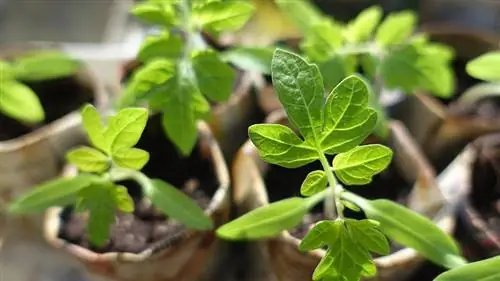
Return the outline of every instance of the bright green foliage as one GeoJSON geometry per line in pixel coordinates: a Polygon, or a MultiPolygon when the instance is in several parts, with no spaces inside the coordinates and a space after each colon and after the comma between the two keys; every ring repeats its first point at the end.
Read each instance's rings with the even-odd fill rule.
{"type": "Polygon", "coordinates": [[[417,19],[415,13],[407,11],[403,11],[401,12],[396,12],[389,15],[387,17],[380,25],[375,36],[376,43],[382,46],[401,44],[408,38],[413,34],[417,19]]]}
{"type": "Polygon", "coordinates": [[[443,273],[434,279],[433,281],[491,281],[500,280],[500,271],[498,270],[500,266],[500,256],[491,258],[471,263],[448,271],[443,273]]]}
{"type": "Polygon", "coordinates": [[[30,124],[35,124],[44,121],[45,115],[42,105],[37,95],[27,86],[22,82],[49,80],[72,75],[81,67],[79,62],[61,53],[50,51],[45,51],[19,57],[10,62],[0,60],[0,112],[23,123],[30,124]]]}
{"type": "Polygon", "coordinates": [[[144,195],[167,215],[191,228],[204,230],[213,228],[211,219],[205,215],[202,209],[186,195],[171,185],[160,180],[151,180],[139,171],[149,162],[149,152],[134,147],[138,142],[145,128],[148,117],[148,111],[143,108],[126,108],[121,110],[115,115],[109,116],[107,125],[104,124],[97,110],[91,105],[86,105],[82,110],[82,116],[83,126],[93,147],[82,146],[69,151],[66,156],[68,163],[75,165],[81,173],[73,177],[53,180],[35,187],[32,192],[26,194],[9,206],[9,211],[15,213],[39,212],[52,206],[60,206],[75,205],[77,211],[89,213],[87,228],[91,242],[98,246],[104,245],[108,239],[110,225],[115,222],[116,210],[129,213],[134,211],[134,203],[126,187],[116,184],[116,182],[128,179],[134,180],[142,187],[144,195]]]}
{"type": "MultiPolygon", "coordinates": [[[[376,276],[376,268],[370,253],[389,254],[389,245],[385,235],[402,244],[416,249],[432,261],[450,267],[463,263],[453,240],[426,218],[403,207],[385,200],[369,201],[344,190],[340,182],[351,185],[363,185],[371,182],[372,177],[386,169],[392,160],[392,150],[380,144],[362,145],[366,137],[374,131],[377,121],[377,112],[368,106],[371,90],[365,79],[357,75],[351,75],[344,79],[325,97],[322,77],[317,66],[290,52],[279,49],[274,54],[271,66],[273,83],[280,101],[284,107],[292,128],[276,124],[257,124],[249,127],[249,135],[261,158],[267,162],[289,168],[296,168],[317,160],[321,162],[323,170],[310,172],[302,184],[300,192],[305,198],[294,197],[274,202],[254,210],[220,227],[216,232],[219,237],[232,240],[271,238],[298,225],[309,210],[321,201],[325,201],[325,216],[331,220],[319,221],[301,242],[300,249],[306,251],[320,248],[325,250],[325,256],[317,266],[313,276],[313,280],[359,281],[361,277],[376,276]],[[344,208],[365,212],[369,219],[357,220],[344,218],[344,208]],[[334,155],[333,165],[328,164],[327,154],[334,155]],[[430,238],[422,240],[423,235],[430,238]],[[299,136],[292,129],[297,129],[299,136]]],[[[375,16],[365,15],[364,22],[375,16]]]]}
{"type": "Polygon", "coordinates": [[[500,81],[500,51],[493,51],[482,55],[474,59],[467,63],[466,69],[468,74],[473,77],[482,80],[492,82],[496,82],[500,81]]]}
{"type": "Polygon", "coordinates": [[[245,47],[238,47],[222,52],[221,55],[222,61],[229,62],[240,68],[248,70],[255,71],[265,74],[271,74],[271,62],[274,51],[274,48],[267,48],[245,47]]]}
{"type": "Polygon", "coordinates": [[[161,30],[160,34],[149,36],[143,43],[137,56],[144,64],[133,75],[132,79],[128,82],[126,90],[119,103],[119,107],[125,107],[147,101],[151,109],[163,113],[163,125],[166,135],[176,146],[182,155],[186,156],[190,154],[197,140],[197,120],[208,118],[210,111],[210,106],[207,99],[216,102],[224,102],[230,97],[235,83],[236,71],[227,63],[237,60],[236,66],[243,68],[264,68],[265,53],[261,53],[256,49],[252,51],[243,50],[225,53],[225,57],[209,47],[201,35],[204,30],[215,36],[222,32],[233,31],[242,27],[253,13],[254,8],[249,1],[238,0],[234,1],[165,1],[150,0],[138,2],[130,12],[146,23],[157,25],[161,30]]]}
{"type": "Polygon", "coordinates": [[[347,24],[344,34],[345,37],[348,42],[360,42],[365,40],[369,38],[379,24],[382,17],[383,12],[381,8],[377,6],[373,6],[361,12],[357,17],[347,24]]]}

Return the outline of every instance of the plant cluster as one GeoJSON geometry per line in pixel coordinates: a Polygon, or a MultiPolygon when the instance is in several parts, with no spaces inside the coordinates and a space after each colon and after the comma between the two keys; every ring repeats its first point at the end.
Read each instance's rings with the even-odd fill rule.
{"type": "Polygon", "coordinates": [[[255,48],[239,48],[223,52],[219,52],[208,46],[202,35],[202,31],[217,35],[221,32],[234,31],[243,26],[253,13],[254,7],[247,1],[193,0],[150,0],[136,4],[131,13],[142,20],[160,27],[159,34],[148,37],[140,48],[137,58],[145,64],[136,71],[127,87],[120,106],[126,106],[142,100],[147,102],[151,109],[163,113],[163,129],[183,155],[189,155],[195,144],[197,137],[196,120],[207,118],[210,111],[210,105],[207,99],[213,102],[222,102],[228,100],[232,92],[236,74],[229,62],[246,69],[266,70],[266,62],[273,55],[268,50],[255,48]]]}
{"type": "Polygon", "coordinates": [[[45,113],[37,94],[23,82],[33,82],[47,80],[69,76],[75,73],[80,66],[79,62],[61,53],[52,51],[43,51],[19,57],[12,61],[0,60],[0,112],[23,123],[34,124],[44,121],[45,117],[45,113]]]}
{"type": "Polygon", "coordinates": [[[13,213],[27,213],[40,212],[52,206],[74,206],[75,211],[88,213],[87,231],[91,242],[98,246],[102,245],[108,240],[110,225],[114,223],[116,211],[130,213],[134,211],[134,203],[128,192],[127,188],[117,183],[124,180],[133,180],[140,185],[145,198],[166,215],[182,223],[189,228],[204,230],[213,228],[213,222],[193,200],[170,184],[159,179],[151,179],[139,171],[149,162],[149,152],[134,147],[140,139],[148,119],[148,110],[141,108],[129,108],[121,110],[114,116],[110,116],[107,126],[104,125],[96,109],[91,105],[86,105],[82,111],[83,126],[93,147],[82,146],[69,151],[66,156],[67,162],[76,166],[80,172],[76,176],[58,178],[39,185],[9,206],[9,211],[13,213]]]}
{"type": "Polygon", "coordinates": [[[325,99],[325,89],[319,68],[293,53],[279,49],[275,53],[271,63],[273,85],[292,125],[300,134],[301,138],[289,127],[277,124],[256,124],[249,128],[250,139],[257,148],[262,159],[270,163],[287,168],[296,168],[320,160],[323,169],[309,173],[303,183],[300,191],[303,196],[284,199],[254,210],[218,228],[217,234],[226,239],[261,239],[275,236],[298,225],[311,208],[323,200],[326,220],[318,222],[303,239],[299,247],[303,252],[324,247],[326,253],[313,274],[313,280],[333,280],[356,281],[376,274],[376,268],[370,253],[388,254],[390,249],[386,236],[401,244],[415,249],[430,260],[449,268],[465,264],[454,241],[425,217],[389,200],[382,199],[368,200],[344,189],[342,185],[359,186],[370,183],[373,176],[383,171],[392,160],[392,150],[380,144],[362,145],[363,141],[373,132],[377,119],[376,111],[368,106],[370,90],[365,79],[358,75],[351,75],[341,81],[325,99]],[[357,220],[344,217],[344,207],[364,213],[367,219],[357,220]],[[333,162],[329,163],[325,155],[335,155],[333,162]]]}

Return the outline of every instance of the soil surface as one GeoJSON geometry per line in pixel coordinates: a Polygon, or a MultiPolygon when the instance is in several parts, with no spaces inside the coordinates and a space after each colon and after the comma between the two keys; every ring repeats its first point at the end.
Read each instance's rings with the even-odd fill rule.
{"type": "MultiPolygon", "coordinates": [[[[59,237],[71,243],[77,244],[99,253],[108,252],[125,252],[138,253],[153,246],[158,242],[163,242],[174,236],[181,235],[185,228],[177,222],[168,218],[150,204],[143,198],[140,188],[135,182],[126,181],[120,183],[128,188],[130,194],[134,200],[135,210],[132,214],[116,213],[116,222],[110,229],[111,236],[106,246],[98,248],[90,244],[85,229],[86,219],[84,215],[75,213],[70,206],[63,211],[61,217],[63,223],[59,233],[59,237]]],[[[166,138],[161,128],[161,119],[159,115],[154,115],[149,121],[145,131],[137,146],[150,152],[150,160],[142,171],[151,178],[159,178],[180,188],[203,208],[207,207],[218,186],[218,182],[215,176],[214,168],[205,149],[198,143],[190,157],[182,158],[175,148],[166,138]]]]}
{"type": "Polygon", "coordinates": [[[86,103],[90,103],[94,102],[92,89],[79,83],[74,77],[69,77],[43,81],[39,82],[22,82],[31,88],[38,96],[45,111],[46,119],[42,123],[35,125],[26,125],[14,119],[0,113],[0,141],[6,141],[27,134],[60,118],[73,111],[77,110],[86,103]]]}

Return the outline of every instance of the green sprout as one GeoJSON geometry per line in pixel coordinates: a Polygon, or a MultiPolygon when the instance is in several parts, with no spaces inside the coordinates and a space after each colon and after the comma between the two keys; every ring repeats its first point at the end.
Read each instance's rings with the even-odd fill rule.
{"type": "Polygon", "coordinates": [[[195,202],[186,195],[170,184],[159,179],[151,179],[139,171],[149,162],[149,152],[134,147],[138,142],[145,128],[148,118],[148,110],[141,108],[128,108],[120,110],[116,115],[110,117],[107,126],[104,125],[96,109],[91,105],[86,105],[82,111],[83,125],[93,147],[84,146],[76,148],[68,152],[66,156],[67,162],[76,166],[79,171],[78,175],[71,177],[64,177],[49,181],[33,188],[31,192],[27,193],[9,206],[9,211],[17,214],[39,212],[53,206],[64,206],[73,205],[78,212],[88,212],[89,216],[87,228],[91,242],[99,246],[106,242],[109,236],[110,225],[114,223],[116,210],[129,213],[134,212],[134,203],[126,188],[116,183],[128,179],[136,181],[141,187],[143,193],[150,202],[165,214],[190,228],[202,230],[213,229],[212,221],[195,202]]]}
{"type": "Polygon", "coordinates": [[[228,240],[263,239],[275,236],[298,225],[306,214],[319,202],[323,201],[326,220],[318,222],[300,243],[299,250],[306,251],[322,248],[326,250],[325,255],[314,271],[313,280],[359,281],[361,277],[375,276],[377,270],[370,253],[389,254],[390,248],[386,236],[400,244],[413,248],[435,263],[451,268],[465,264],[453,239],[436,226],[426,217],[389,200],[382,199],[368,200],[344,189],[343,185],[358,186],[369,184],[375,175],[386,169],[392,159],[392,151],[388,147],[378,144],[362,145],[363,141],[373,132],[377,122],[377,112],[369,106],[369,87],[365,79],[358,75],[351,75],[341,81],[325,99],[325,89],[321,73],[317,65],[311,64],[296,54],[279,49],[274,54],[271,66],[273,83],[280,101],[284,107],[292,127],[298,130],[300,137],[289,127],[277,124],[257,124],[249,127],[249,135],[261,158],[267,162],[287,168],[297,168],[316,161],[322,164],[323,169],[309,173],[301,187],[302,197],[287,198],[256,209],[218,228],[217,235],[228,240]],[[344,208],[365,212],[367,219],[357,220],[344,217],[344,208]],[[326,155],[335,155],[332,164],[327,160],[326,155]]]}

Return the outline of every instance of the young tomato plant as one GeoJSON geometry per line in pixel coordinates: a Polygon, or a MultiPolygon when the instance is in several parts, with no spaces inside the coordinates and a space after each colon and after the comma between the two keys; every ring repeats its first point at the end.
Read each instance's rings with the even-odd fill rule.
{"type": "Polygon", "coordinates": [[[146,109],[140,108],[128,108],[120,110],[116,115],[110,117],[107,126],[103,124],[97,110],[91,105],[86,105],[82,112],[83,124],[89,139],[93,147],[82,146],[69,151],[66,156],[68,163],[75,165],[79,169],[79,174],[73,177],[55,179],[38,186],[9,206],[9,211],[13,213],[23,213],[40,212],[52,206],[62,206],[73,205],[78,212],[88,212],[89,216],[87,228],[90,239],[95,245],[101,245],[109,238],[109,226],[114,223],[116,210],[130,213],[134,211],[134,204],[126,188],[116,183],[127,179],[136,181],[141,187],[144,195],[156,207],[170,217],[190,228],[204,230],[213,228],[212,221],[195,202],[173,186],[159,179],[151,179],[139,171],[149,162],[149,152],[134,147],[139,140],[148,120],[148,113],[146,109]]]}
{"type": "MultiPolygon", "coordinates": [[[[293,9],[294,3],[285,3],[280,6],[287,11],[290,18],[303,28],[304,38],[300,46],[303,53],[311,61],[317,63],[324,78],[325,87],[330,90],[345,77],[356,72],[360,67],[374,86],[373,96],[370,101],[379,114],[379,122],[386,121],[385,112],[377,102],[382,89],[400,89],[405,93],[410,94],[417,90],[421,90],[442,98],[449,98],[454,92],[454,76],[451,64],[454,54],[452,49],[442,44],[430,42],[425,34],[414,35],[417,20],[417,16],[411,11],[403,11],[390,13],[382,22],[382,9],[378,6],[371,7],[363,11],[353,20],[345,24],[340,23],[327,17],[322,17],[316,13],[307,13],[312,19],[308,21],[304,19],[302,14],[293,9]]],[[[385,135],[384,128],[376,130],[381,136],[385,135]]]]}
{"type": "Polygon", "coordinates": [[[128,84],[120,106],[127,106],[144,99],[153,110],[162,112],[164,130],[183,155],[189,155],[193,148],[197,137],[196,120],[207,118],[211,107],[206,98],[213,102],[222,102],[228,100],[235,82],[235,72],[228,62],[244,68],[265,71],[272,56],[270,50],[253,48],[240,48],[220,53],[210,48],[201,35],[202,31],[217,33],[224,31],[233,31],[240,28],[252,15],[254,8],[248,1],[194,0],[150,0],[136,4],[131,13],[142,20],[159,26],[161,30],[159,34],[148,37],[139,50],[138,59],[145,64],[136,71],[128,84]]]}
{"type": "Polygon", "coordinates": [[[37,95],[27,86],[22,82],[31,82],[48,80],[72,75],[80,66],[79,62],[61,53],[44,51],[16,58],[14,61],[10,62],[0,59],[0,112],[23,123],[30,124],[35,124],[44,121],[45,117],[45,112],[37,95]]]}
{"type": "Polygon", "coordinates": [[[252,211],[237,219],[218,228],[217,233],[220,237],[233,240],[246,239],[260,239],[275,236],[298,225],[311,208],[323,200],[326,220],[318,222],[303,239],[299,247],[303,252],[324,247],[326,253],[313,274],[313,280],[333,280],[358,281],[363,276],[375,276],[376,268],[370,253],[389,254],[389,246],[386,236],[399,243],[415,249],[430,260],[449,268],[465,264],[454,241],[425,217],[389,200],[368,200],[345,190],[342,185],[360,186],[370,183],[373,176],[383,171],[392,160],[392,150],[380,144],[362,145],[363,141],[372,133],[377,121],[376,111],[368,106],[369,92],[365,79],[357,75],[351,75],[340,82],[325,99],[323,81],[319,68],[293,53],[278,49],[272,60],[272,80],[279,99],[283,105],[292,126],[298,130],[300,137],[291,128],[277,124],[257,124],[249,127],[249,136],[264,161],[287,168],[296,168],[320,160],[323,169],[309,173],[302,185],[300,192],[305,197],[294,197],[275,202],[252,211]],[[344,207],[363,212],[368,219],[357,220],[344,217],[344,207]],[[326,155],[335,155],[332,163],[328,162],[326,155]]]}

